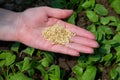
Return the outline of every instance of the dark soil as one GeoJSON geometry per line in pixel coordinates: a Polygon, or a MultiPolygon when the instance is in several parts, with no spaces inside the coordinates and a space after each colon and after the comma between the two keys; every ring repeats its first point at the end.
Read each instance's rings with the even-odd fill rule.
{"type": "MultiPolygon", "coordinates": [[[[50,6],[50,4],[51,0],[0,0],[0,7],[5,9],[9,9],[10,10],[19,12],[31,7],[46,6],[50,6]]],[[[60,66],[60,67],[68,72],[68,74],[66,74],[64,79],[67,80],[67,79],[69,76],[73,76],[75,74],[71,73],[71,68],[75,65],[77,64],[77,57],[68,56],[68,55],[55,54],[56,58],[56,62],[54,62],[60,66]]],[[[84,11],[82,12],[78,15],[77,24],[79,26],[83,28],[85,28],[89,25],[91,24],[88,19],[87,19],[84,11]]],[[[120,16],[115,13],[113,9],[109,6],[110,4],[109,5],[108,0],[96,0],[96,2],[104,5],[109,11],[109,15],[116,16],[116,17],[120,17],[120,16]]],[[[13,42],[10,42],[0,41],[0,50],[9,50],[13,42]]],[[[109,68],[104,68],[104,70],[101,75],[99,80],[109,80],[109,76],[108,76],[110,68],[108,67],[109,68]]],[[[42,78],[40,76],[41,74],[37,72],[36,73],[34,76],[34,78],[38,80],[42,80],[42,78]]]]}

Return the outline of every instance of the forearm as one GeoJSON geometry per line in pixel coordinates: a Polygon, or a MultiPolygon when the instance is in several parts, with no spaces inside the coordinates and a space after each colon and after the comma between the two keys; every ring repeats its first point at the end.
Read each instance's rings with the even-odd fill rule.
{"type": "Polygon", "coordinates": [[[16,27],[15,27],[17,23],[17,20],[15,19],[18,19],[18,13],[13,12],[8,10],[5,10],[0,8],[0,40],[13,41],[15,41],[16,35],[15,31],[16,33],[16,27]]]}

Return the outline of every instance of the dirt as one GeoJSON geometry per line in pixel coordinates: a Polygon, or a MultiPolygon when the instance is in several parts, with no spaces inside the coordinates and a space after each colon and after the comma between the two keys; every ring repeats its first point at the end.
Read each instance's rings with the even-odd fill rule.
{"type": "MultiPolygon", "coordinates": [[[[14,11],[15,11],[19,12],[31,7],[46,6],[50,6],[50,4],[51,0],[29,0],[30,2],[31,3],[26,3],[28,0],[0,0],[0,7],[14,11]]],[[[68,74],[65,75],[64,79],[67,80],[68,77],[70,76],[74,76],[74,75],[71,71],[72,67],[77,64],[77,57],[74,57],[66,55],[59,54],[55,54],[56,57],[55,58],[56,61],[54,62],[57,64],[61,67],[61,69],[67,70],[66,71],[68,74]]],[[[77,26],[79,26],[83,28],[85,28],[92,23],[88,21],[90,20],[87,19],[84,11],[83,11],[79,14],[78,15],[77,22],[77,26]]],[[[108,9],[109,13],[109,15],[116,16],[116,17],[120,17],[120,16],[115,13],[113,9],[109,6],[110,4],[109,5],[108,0],[96,0],[96,3],[98,3],[102,4],[108,9]]],[[[10,42],[0,41],[0,50],[9,50],[13,42],[10,42]]],[[[108,76],[110,68],[108,67],[103,69],[105,70],[101,73],[100,78],[99,80],[109,80],[109,77],[108,76]]],[[[36,74],[34,76],[35,79],[38,80],[39,77],[39,80],[41,80],[43,79],[39,76],[42,75],[38,72],[36,72],[36,74]]]]}

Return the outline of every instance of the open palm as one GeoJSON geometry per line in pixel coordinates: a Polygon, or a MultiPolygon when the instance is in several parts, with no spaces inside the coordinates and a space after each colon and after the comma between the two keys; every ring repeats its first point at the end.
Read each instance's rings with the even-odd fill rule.
{"type": "Polygon", "coordinates": [[[88,53],[93,53],[93,48],[99,47],[96,41],[95,40],[95,36],[90,32],[84,29],[80,28],[76,26],[65,22],[59,19],[61,19],[66,18],[72,14],[72,11],[70,10],[66,10],[56,9],[48,7],[38,7],[36,8],[32,8],[25,11],[20,14],[20,18],[19,19],[20,21],[17,34],[18,32],[19,41],[29,46],[39,49],[49,51],[60,53],[71,55],[78,56],[79,54],[79,52],[88,53]],[[64,46],[62,45],[55,45],[48,41],[44,39],[44,37],[42,35],[42,30],[45,28],[55,24],[57,22],[62,25],[71,30],[72,32],[76,33],[76,36],[72,37],[71,41],[72,42],[64,46]]]}

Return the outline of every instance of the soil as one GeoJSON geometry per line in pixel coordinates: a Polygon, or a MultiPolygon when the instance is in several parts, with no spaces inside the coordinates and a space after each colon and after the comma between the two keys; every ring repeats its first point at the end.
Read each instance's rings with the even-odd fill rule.
{"type": "MultiPolygon", "coordinates": [[[[46,6],[50,6],[50,4],[51,0],[0,0],[0,7],[6,9],[19,12],[31,7],[46,6]]],[[[77,57],[74,57],[66,55],[59,54],[55,54],[56,61],[55,63],[59,65],[61,68],[62,69],[66,70],[69,73],[65,75],[64,79],[67,80],[67,79],[69,76],[73,76],[75,75],[71,72],[71,68],[75,65],[77,64],[77,57]]],[[[79,15],[78,13],[77,24],[77,26],[79,26],[83,28],[85,28],[92,23],[90,22],[89,21],[86,17],[84,10],[83,13],[82,11],[79,15]]],[[[115,13],[113,9],[109,6],[110,4],[109,5],[108,0],[96,0],[96,3],[99,3],[104,5],[109,11],[109,15],[112,15],[120,18],[120,16],[115,13]]],[[[13,43],[13,42],[0,41],[0,50],[9,50],[10,48],[13,43]]],[[[109,80],[108,74],[110,69],[109,66],[108,68],[104,68],[104,71],[102,72],[99,80],[109,80]]],[[[36,73],[34,76],[35,79],[38,80],[42,80],[42,78],[40,76],[41,74],[37,72],[36,73]]]]}

